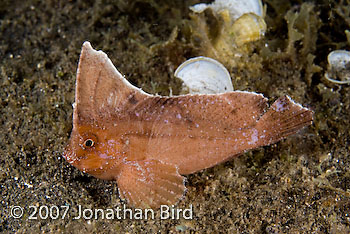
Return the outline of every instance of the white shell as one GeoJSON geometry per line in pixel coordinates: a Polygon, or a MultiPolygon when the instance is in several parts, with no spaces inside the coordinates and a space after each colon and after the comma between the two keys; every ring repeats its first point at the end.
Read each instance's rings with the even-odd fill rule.
{"type": "Polygon", "coordinates": [[[233,91],[233,87],[230,75],[226,68],[222,64],[215,60],[207,57],[200,56],[188,60],[183,63],[177,68],[175,72],[175,76],[183,81],[183,90],[188,92],[192,94],[211,94],[222,93],[226,92],[233,91]]]}
{"type": "Polygon", "coordinates": [[[330,52],[327,58],[329,66],[328,70],[325,74],[325,78],[334,83],[341,84],[349,84],[350,82],[350,52],[345,50],[336,50],[331,52],[330,52]]]}
{"type": "Polygon", "coordinates": [[[200,3],[190,7],[190,8],[193,12],[200,13],[204,11],[204,10],[208,8],[212,8],[212,10],[218,13],[224,10],[228,10],[233,21],[237,19],[244,14],[249,13],[253,13],[261,17],[263,17],[264,12],[261,0],[217,0],[213,3],[209,4],[200,3]]]}
{"type": "Polygon", "coordinates": [[[350,63],[350,52],[345,50],[336,50],[331,52],[330,52],[327,58],[329,65],[333,67],[334,68],[345,68],[346,64],[350,63]]]}

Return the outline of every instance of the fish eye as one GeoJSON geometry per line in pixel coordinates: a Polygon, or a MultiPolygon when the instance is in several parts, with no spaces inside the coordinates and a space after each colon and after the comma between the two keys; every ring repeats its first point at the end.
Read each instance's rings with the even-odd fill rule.
{"type": "Polygon", "coordinates": [[[80,147],[84,150],[88,150],[93,149],[94,146],[95,148],[98,143],[98,139],[96,135],[91,133],[82,133],[84,134],[80,135],[79,143],[80,147]]]}
{"type": "Polygon", "coordinates": [[[84,143],[83,144],[84,147],[86,148],[90,148],[94,146],[95,142],[91,139],[86,139],[84,143]]]}

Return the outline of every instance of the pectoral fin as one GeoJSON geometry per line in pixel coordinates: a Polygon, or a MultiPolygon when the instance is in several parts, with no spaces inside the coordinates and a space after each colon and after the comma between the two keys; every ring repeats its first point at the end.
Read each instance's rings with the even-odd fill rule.
{"type": "Polygon", "coordinates": [[[176,203],[183,195],[185,190],[184,179],[178,172],[177,168],[173,165],[163,163],[157,160],[145,160],[141,161],[131,161],[124,165],[119,176],[118,175],[117,181],[121,198],[127,199],[128,203],[138,208],[158,208],[162,205],[171,205],[176,203]]]}

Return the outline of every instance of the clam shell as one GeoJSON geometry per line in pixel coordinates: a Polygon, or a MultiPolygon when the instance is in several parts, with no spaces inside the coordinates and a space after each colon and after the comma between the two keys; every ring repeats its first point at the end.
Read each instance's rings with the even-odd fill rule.
{"type": "Polygon", "coordinates": [[[183,92],[194,94],[211,94],[222,93],[226,92],[233,91],[233,87],[230,75],[226,68],[222,64],[215,60],[207,57],[200,56],[188,60],[183,63],[177,68],[175,72],[175,76],[183,81],[183,92]]]}
{"type": "Polygon", "coordinates": [[[235,40],[235,43],[239,46],[248,42],[255,41],[261,39],[265,34],[267,26],[263,18],[253,13],[247,13],[238,18],[233,24],[230,30],[235,40]]]}
{"type": "Polygon", "coordinates": [[[345,68],[345,67],[349,62],[350,64],[350,52],[345,50],[335,50],[331,52],[330,52],[327,58],[329,65],[336,69],[339,68],[345,68]]]}
{"type": "Polygon", "coordinates": [[[244,14],[249,13],[253,13],[263,18],[264,12],[263,6],[261,0],[217,0],[213,3],[209,4],[200,3],[190,7],[190,8],[193,12],[200,13],[204,11],[204,10],[208,8],[212,8],[212,10],[218,13],[224,10],[228,10],[233,21],[239,18],[240,17],[244,14]]]}
{"type": "Polygon", "coordinates": [[[334,83],[341,84],[350,84],[350,52],[345,50],[337,50],[330,52],[327,58],[329,67],[328,66],[328,70],[325,74],[325,78],[330,81],[334,83]]]}

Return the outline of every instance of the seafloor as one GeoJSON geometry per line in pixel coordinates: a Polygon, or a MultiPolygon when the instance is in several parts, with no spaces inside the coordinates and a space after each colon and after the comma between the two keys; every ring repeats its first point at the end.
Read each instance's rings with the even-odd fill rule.
{"type": "Polygon", "coordinates": [[[250,151],[224,164],[187,176],[187,192],[176,208],[187,208],[193,205],[193,218],[189,220],[183,218],[161,220],[158,215],[153,219],[140,220],[120,219],[74,219],[74,209],[79,205],[86,209],[103,209],[123,207],[124,202],[119,199],[117,183],[98,179],[81,172],[66,162],[62,155],[72,128],[72,112],[77,64],[82,43],[87,40],[91,42],[94,48],[105,51],[119,70],[135,85],[150,93],[163,95],[178,94],[181,84],[174,78],[173,73],[177,66],[188,58],[201,55],[207,55],[210,45],[221,36],[216,30],[221,21],[208,11],[199,16],[193,15],[187,7],[200,1],[157,1],[153,0],[123,1],[4,1],[0,1],[0,77],[1,95],[0,173],[1,197],[0,232],[37,233],[41,232],[96,233],[126,232],[131,233],[177,232],[202,233],[350,233],[350,227],[350,89],[349,85],[336,85],[326,80],[323,75],[327,70],[327,54],[334,49],[350,49],[350,36],[346,37],[345,30],[350,30],[350,1],[343,0],[335,2],[323,0],[305,3],[301,1],[273,0],[264,1],[267,7],[265,19],[268,27],[265,37],[260,41],[248,44],[238,62],[225,55],[217,54],[218,58],[230,71],[235,89],[262,93],[272,101],[285,94],[314,111],[314,121],[312,125],[276,144],[250,151]],[[11,214],[16,205],[24,208],[24,215],[16,220],[11,214]],[[64,206],[70,207],[68,214],[62,219],[64,206]],[[57,218],[56,207],[61,211],[57,218]],[[51,215],[45,215],[46,207],[51,215]]]}

